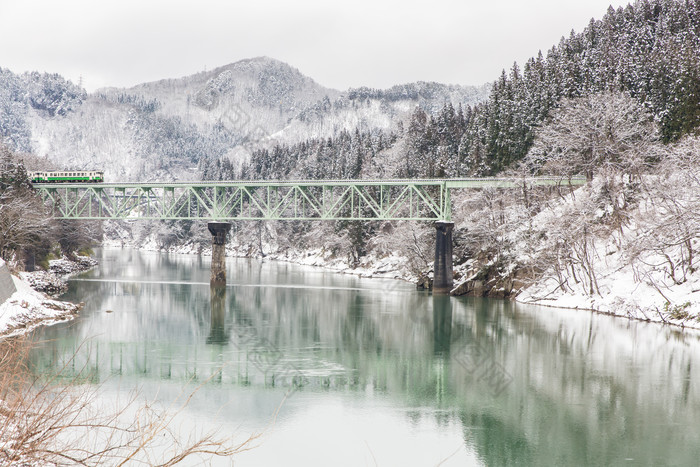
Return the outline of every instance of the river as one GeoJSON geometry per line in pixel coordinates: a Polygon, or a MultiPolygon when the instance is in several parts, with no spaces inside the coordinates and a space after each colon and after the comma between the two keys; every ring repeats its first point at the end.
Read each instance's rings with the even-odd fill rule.
{"type": "Polygon", "coordinates": [[[86,303],[78,319],[38,330],[33,362],[38,371],[51,372],[77,354],[70,368],[88,368],[104,397],[115,397],[138,387],[143,396],[167,404],[204,381],[179,418],[188,430],[212,429],[241,436],[263,430],[255,448],[234,458],[237,466],[292,466],[671,465],[698,465],[700,455],[700,333],[579,311],[550,309],[497,300],[433,296],[401,281],[359,278],[286,263],[227,258],[228,287],[211,291],[209,284],[209,258],[106,248],[97,251],[100,267],[72,279],[66,299],[86,303]]]}

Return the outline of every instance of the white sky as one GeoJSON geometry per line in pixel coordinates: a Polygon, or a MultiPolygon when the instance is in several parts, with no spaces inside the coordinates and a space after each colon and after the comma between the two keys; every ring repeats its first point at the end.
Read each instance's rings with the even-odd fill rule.
{"type": "Polygon", "coordinates": [[[76,82],[81,75],[88,91],[104,86],[130,86],[143,82],[184,76],[244,59],[263,55],[287,62],[323,85],[341,90],[362,86],[385,88],[392,85],[420,80],[460,84],[479,84],[496,79],[502,69],[510,67],[515,60],[521,64],[540,50],[544,52],[572,30],[581,31],[593,16],[599,20],[610,6],[625,6],[629,1],[603,0],[361,0],[346,1],[320,0],[251,0],[247,1],[201,0],[184,1],[172,0],[0,0],[0,67],[19,72],[35,70],[59,73],[76,82]]]}

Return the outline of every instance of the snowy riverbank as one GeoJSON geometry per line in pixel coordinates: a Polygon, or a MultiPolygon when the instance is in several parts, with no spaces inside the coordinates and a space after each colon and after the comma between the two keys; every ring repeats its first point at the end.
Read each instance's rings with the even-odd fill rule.
{"type": "Polygon", "coordinates": [[[614,212],[605,196],[608,188],[597,179],[544,210],[533,218],[531,230],[547,240],[530,243],[529,251],[523,235],[513,235],[513,241],[520,253],[535,259],[539,253],[551,263],[543,276],[516,296],[516,301],[561,308],[582,309],[628,318],[700,329],[700,273],[695,256],[700,247],[692,204],[697,202],[699,193],[691,189],[684,193],[674,186],[672,175],[663,180],[649,179],[643,181],[650,186],[633,193],[636,198],[622,211],[624,221],[614,228],[603,224],[602,219],[614,212]]]}
{"type": "MultiPolygon", "coordinates": [[[[690,272],[682,283],[674,283],[664,272],[650,268],[644,271],[645,279],[639,280],[639,271],[625,261],[625,252],[608,245],[607,254],[597,256],[596,263],[598,293],[588,294],[581,288],[572,288],[564,292],[557,278],[549,276],[527,288],[515,297],[516,301],[560,308],[592,310],[601,313],[645,321],[650,321],[700,329],[700,271],[690,272]]],[[[606,246],[599,242],[598,247],[601,252],[606,251],[606,246]]],[[[654,259],[647,257],[647,264],[653,264],[654,259]]]]}
{"type": "MultiPolygon", "coordinates": [[[[696,318],[700,313],[700,271],[689,274],[687,280],[681,284],[670,284],[662,270],[649,271],[650,276],[640,282],[635,276],[640,270],[626,263],[627,250],[618,247],[620,239],[604,238],[595,242],[597,281],[600,293],[590,294],[581,289],[572,288],[564,291],[554,276],[550,275],[527,287],[514,291],[515,301],[557,308],[588,310],[624,318],[656,322],[700,329],[700,321],[696,318]]],[[[265,245],[266,251],[273,251],[265,255],[251,254],[248,246],[230,242],[227,246],[227,257],[252,257],[257,259],[289,262],[302,265],[318,267],[339,273],[357,275],[361,277],[391,278],[416,283],[418,277],[407,270],[406,259],[397,255],[379,256],[372,254],[362,257],[360,263],[354,266],[321,248],[303,252],[294,251],[274,252],[273,245],[265,245]]],[[[211,249],[191,243],[167,248],[170,253],[211,255],[211,249]]],[[[464,264],[455,266],[455,273],[463,278],[468,278],[477,266],[472,260],[464,264]]],[[[162,251],[155,242],[147,242],[140,248],[147,251],[162,251]]],[[[462,282],[455,281],[455,293],[461,294],[458,289],[462,282]]]]}
{"type": "Polygon", "coordinates": [[[97,261],[92,258],[77,256],[75,262],[66,258],[50,261],[50,271],[20,272],[19,276],[11,275],[16,290],[4,303],[0,304],[0,338],[27,332],[41,325],[48,325],[74,318],[82,307],[82,303],[77,304],[63,301],[50,297],[59,295],[65,291],[67,287],[65,279],[71,275],[87,270],[97,265],[97,261]]]}
{"type": "Polygon", "coordinates": [[[71,319],[82,309],[82,304],[75,304],[49,298],[47,295],[32,289],[29,283],[13,275],[13,280],[17,290],[7,301],[0,305],[0,336],[5,337],[27,332],[40,325],[46,325],[71,319]]]}

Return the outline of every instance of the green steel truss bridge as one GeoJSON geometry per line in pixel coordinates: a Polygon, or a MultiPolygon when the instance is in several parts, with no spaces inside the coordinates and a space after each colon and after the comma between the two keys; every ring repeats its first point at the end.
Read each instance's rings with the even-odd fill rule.
{"type": "Polygon", "coordinates": [[[55,218],[85,219],[200,220],[226,222],[237,220],[365,220],[452,221],[450,190],[464,188],[515,188],[526,186],[585,185],[585,178],[565,178],[538,177],[534,178],[478,178],[444,179],[276,181],[173,182],[169,183],[87,183],[33,184],[52,211],[55,218]]]}

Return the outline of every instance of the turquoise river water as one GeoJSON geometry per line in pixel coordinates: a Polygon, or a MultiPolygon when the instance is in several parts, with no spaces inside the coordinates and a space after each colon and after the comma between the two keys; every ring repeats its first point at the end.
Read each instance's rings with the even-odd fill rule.
{"type": "MultiPolygon", "coordinates": [[[[185,430],[211,430],[242,437],[262,431],[254,449],[233,458],[236,466],[389,466],[700,465],[700,334],[581,311],[549,309],[496,300],[436,297],[400,281],[360,278],[285,263],[228,258],[228,287],[214,290],[209,287],[209,258],[113,249],[98,250],[99,267],[70,280],[69,300],[86,302],[77,320],[41,329],[35,336],[41,343],[32,360],[38,371],[52,372],[76,353],[75,368],[88,368],[103,397],[115,397],[138,388],[142,396],[166,405],[207,379],[178,418],[185,430]]],[[[215,459],[212,465],[229,465],[231,459],[215,459]]]]}

